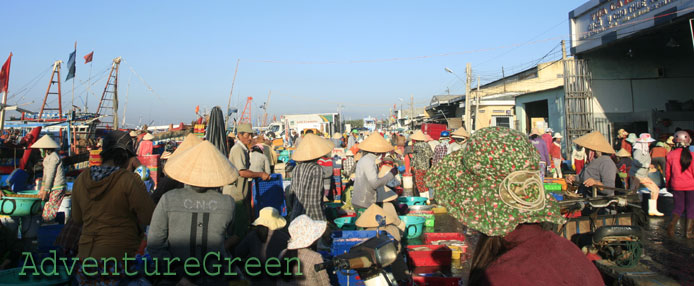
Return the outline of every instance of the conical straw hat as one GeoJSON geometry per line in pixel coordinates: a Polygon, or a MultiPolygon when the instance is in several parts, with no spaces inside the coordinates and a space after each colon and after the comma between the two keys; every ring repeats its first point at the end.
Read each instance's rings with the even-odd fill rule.
{"type": "Polygon", "coordinates": [[[628,151],[624,149],[620,149],[615,155],[618,157],[631,157],[631,155],[628,151]]]}
{"type": "Polygon", "coordinates": [[[342,139],[342,135],[339,133],[334,133],[332,137],[332,139],[342,139]]]}
{"type": "Polygon", "coordinates": [[[573,141],[573,143],[584,147],[590,149],[608,154],[614,154],[615,151],[603,135],[597,131],[589,133],[578,138],[573,141]]]}
{"type": "Polygon", "coordinates": [[[377,153],[386,153],[391,151],[395,148],[378,133],[374,132],[362,142],[359,146],[360,149],[370,152],[377,153]]]}
{"type": "Polygon", "coordinates": [[[38,149],[57,149],[61,147],[48,135],[44,135],[31,146],[31,148],[38,149]]]}
{"type": "Polygon", "coordinates": [[[292,159],[295,161],[309,161],[317,159],[328,154],[332,152],[335,144],[331,142],[314,134],[306,134],[300,142],[297,148],[292,155],[292,159]]]}
{"type": "Polygon", "coordinates": [[[172,158],[179,154],[180,154],[202,142],[200,138],[195,135],[191,133],[184,140],[176,149],[173,153],[169,158],[172,158]]]}
{"type": "Polygon", "coordinates": [[[142,138],[142,139],[146,141],[154,139],[154,136],[152,134],[148,133],[142,138]]]}
{"type": "Polygon", "coordinates": [[[421,130],[417,130],[414,134],[410,136],[410,139],[413,140],[421,141],[425,141],[427,140],[426,136],[421,130]]]}
{"type": "Polygon", "coordinates": [[[470,134],[462,127],[454,131],[451,135],[451,137],[456,138],[466,138],[470,137],[470,134]]]}
{"type": "Polygon", "coordinates": [[[375,204],[373,204],[363,212],[355,223],[357,227],[370,228],[379,226],[375,216],[380,215],[386,219],[386,224],[395,224],[398,217],[392,215],[388,216],[384,210],[384,209],[375,204]]]}
{"type": "Polygon", "coordinates": [[[176,156],[170,158],[164,168],[167,175],[176,180],[185,184],[198,187],[219,187],[233,183],[239,176],[237,169],[231,163],[216,147],[209,142],[203,141],[196,146],[176,156]]]}

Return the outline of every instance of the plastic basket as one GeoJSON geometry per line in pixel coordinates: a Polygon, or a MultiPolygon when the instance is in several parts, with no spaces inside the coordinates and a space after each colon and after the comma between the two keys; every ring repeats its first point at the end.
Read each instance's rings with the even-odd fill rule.
{"type": "Polygon", "coordinates": [[[38,244],[38,251],[41,253],[46,253],[52,250],[56,250],[60,247],[54,245],[55,241],[65,225],[59,224],[53,225],[42,225],[39,229],[37,238],[38,244]]]}
{"type": "Polygon", "coordinates": [[[562,185],[557,183],[544,183],[544,186],[545,190],[552,192],[558,192],[562,191],[562,185]]]}
{"type": "Polygon", "coordinates": [[[258,178],[254,179],[253,186],[252,200],[255,217],[259,215],[260,210],[265,207],[272,207],[278,210],[282,216],[287,216],[287,209],[283,185],[284,183],[281,174],[272,174],[270,180],[264,181],[258,178]]]}
{"type": "MultiPolygon", "coordinates": [[[[47,275],[31,275],[35,273],[31,270],[27,270],[24,272],[28,275],[19,275],[22,271],[22,267],[8,269],[6,270],[0,271],[0,286],[17,286],[32,285],[36,286],[57,285],[64,285],[69,282],[70,278],[64,267],[58,266],[57,269],[57,275],[45,276],[47,275]]],[[[49,265],[46,265],[46,272],[48,273],[52,272],[53,267],[49,265]]]]}
{"type": "Polygon", "coordinates": [[[452,258],[452,252],[450,248],[444,245],[407,245],[407,251],[408,263],[412,266],[416,267],[423,266],[446,266],[451,264],[452,258]],[[427,248],[427,250],[421,250],[418,248],[427,248]]]}
{"type": "Polygon", "coordinates": [[[412,276],[412,286],[456,286],[460,285],[461,279],[460,277],[442,277],[420,276],[412,276]]]}
{"type": "Polygon", "coordinates": [[[411,211],[406,215],[412,216],[416,216],[423,217],[427,220],[425,222],[425,227],[434,227],[435,225],[435,216],[433,212],[434,211],[411,211]]]}
{"type": "Polygon", "coordinates": [[[452,240],[465,241],[465,236],[461,233],[426,233],[422,235],[422,239],[424,243],[425,244],[429,245],[433,243],[434,241],[447,240],[452,240]]]}

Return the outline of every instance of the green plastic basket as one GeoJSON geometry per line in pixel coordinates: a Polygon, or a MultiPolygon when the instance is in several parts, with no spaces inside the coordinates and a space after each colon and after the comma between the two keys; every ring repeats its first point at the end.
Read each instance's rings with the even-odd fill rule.
{"type": "Polygon", "coordinates": [[[544,186],[545,190],[553,192],[561,192],[562,190],[562,186],[561,184],[553,183],[544,183],[544,186]]]}

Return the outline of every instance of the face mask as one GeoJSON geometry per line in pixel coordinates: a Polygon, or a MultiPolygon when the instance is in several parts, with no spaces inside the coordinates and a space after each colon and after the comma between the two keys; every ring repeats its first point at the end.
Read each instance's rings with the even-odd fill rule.
{"type": "Polygon", "coordinates": [[[46,156],[46,150],[42,149],[40,149],[40,154],[42,158],[45,158],[46,156]]]}

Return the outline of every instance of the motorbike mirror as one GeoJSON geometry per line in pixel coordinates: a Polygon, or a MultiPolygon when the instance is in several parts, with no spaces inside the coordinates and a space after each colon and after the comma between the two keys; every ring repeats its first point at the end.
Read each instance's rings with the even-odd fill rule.
{"type": "Polygon", "coordinates": [[[380,215],[376,215],[376,217],[375,218],[380,228],[381,227],[385,227],[386,225],[386,221],[384,217],[380,215]]]}

